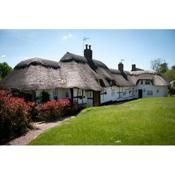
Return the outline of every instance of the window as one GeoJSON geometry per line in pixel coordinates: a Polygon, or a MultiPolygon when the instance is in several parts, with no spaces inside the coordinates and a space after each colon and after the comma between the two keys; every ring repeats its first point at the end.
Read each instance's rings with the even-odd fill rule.
{"type": "Polygon", "coordinates": [[[140,84],[143,84],[143,80],[142,79],[140,84]]]}
{"type": "Polygon", "coordinates": [[[115,81],[108,78],[106,78],[106,80],[110,86],[114,86],[115,85],[115,81]]]}
{"type": "Polygon", "coordinates": [[[102,91],[101,90],[101,95],[106,95],[107,93],[105,89],[102,91]]]}
{"type": "Polygon", "coordinates": [[[56,101],[58,98],[58,89],[54,89],[53,92],[53,97],[56,101]]]}
{"type": "Polygon", "coordinates": [[[159,93],[159,89],[157,89],[157,93],[159,93]]]}
{"type": "Polygon", "coordinates": [[[134,95],[134,88],[132,88],[132,95],[134,95]]]}
{"type": "Polygon", "coordinates": [[[114,96],[115,95],[115,91],[116,90],[112,89],[111,94],[111,96],[114,96]]]}
{"type": "Polygon", "coordinates": [[[69,94],[66,90],[65,96],[68,97],[69,97],[69,94]]]}
{"type": "Polygon", "coordinates": [[[92,97],[92,92],[91,91],[87,91],[87,97],[90,98],[92,97]]]}
{"type": "Polygon", "coordinates": [[[104,81],[101,79],[99,79],[99,84],[100,82],[101,87],[105,87],[104,81]]]}
{"type": "Polygon", "coordinates": [[[152,96],[153,95],[153,91],[152,90],[148,90],[147,92],[147,96],[148,95],[152,96]]]}
{"type": "Polygon", "coordinates": [[[148,80],[146,80],[145,83],[145,85],[150,85],[150,81],[148,80]]]}
{"type": "Polygon", "coordinates": [[[78,96],[82,96],[82,90],[80,89],[78,89],[78,96]]]}

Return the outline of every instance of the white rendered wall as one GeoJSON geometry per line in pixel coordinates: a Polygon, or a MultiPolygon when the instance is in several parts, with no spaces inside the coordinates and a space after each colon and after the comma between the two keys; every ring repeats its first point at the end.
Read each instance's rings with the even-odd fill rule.
{"type": "Polygon", "coordinates": [[[136,87],[120,87],[119,89],[119,93],[118,91],[119,95],[117,101],[129,100],[132,99],[137,98],[137,91],[136,87]]]}
{"type": "MultiPolygon", "coordinates": [[[[64,98],[68,97],[66,98],[71,98],[71,96],[70,89],[57,88],[55,89],[45,89],[44,91],[49,93],[50,97],[50,100],[53,100],[56,95],[58,99],[64,98]]],[[[37,90],[36,93],[36,97],[40,97],[43,90],[37,90]]]]}
{"type": "Polygon", "coordinates": [[[81,105],[86,104],[89,106],[93,106],[93,91],[89,91],[76,88],[74,88],[73,91],[73,101],[76,103],[81,105]],[[81,98],[77,98],[75,97],[80,97],[81,95],[81,98]]]}
{"type": "Polygon", "coordinates": [[[114,87],[109,87],[103,88],[103,89],[100,94],[101,94],[100,97],[101,104],[104,103],[112,101],[116,101],[118,95],[117,91],[118,93],[118,87],[116,87],[112,86],[114,87]]]}
{"type": "Polygon", "coordinates": [[[168,87],[166,86],[154,86],[153,95],[155,97],[164,97],[168,96],[168,87]]]}
{"type": "Polygon", "coordinates": [[[152,97],[163,97],[168,95],[168,86],[154,86],[152,83],[148,85],[146,83],[145,85],[145,80],[141,80],[143,81],[143,83],[142,85],[140,80],[137,85],[138,92],[140,88],[141,89],[142,89],[143,98],[152,97]],[[148,91],[152,91],[152,95],[150,95],[149,96],[148,91]]]}
{"type": "Polygon", "coordinates": [[[137,88],[135,87],[118,87],[114,86],[112,87],[104,88],[102,92],[101,93],[101,103],[104,103],[114,101],[120,101],[132,99],[137,98],[137,88]]]}

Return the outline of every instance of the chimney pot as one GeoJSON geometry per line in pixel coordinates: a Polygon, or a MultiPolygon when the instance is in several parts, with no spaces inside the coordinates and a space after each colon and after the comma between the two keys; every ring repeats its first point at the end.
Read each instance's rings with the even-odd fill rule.
{"type": "Polygon", "coordinates": [[[124,67],[123,63],[120,62],[118,65],[118,69],[121,73],[122,72],[124,71],[124,67]]]}
{"type": "Polygon", "coordinates": [[[88,60],[92,60],[92,56],[93,52],[91,49],[91,45],[90,44],[88,49],[88,44],[84,45],[87,47],[84,49],[84,57],[88,60]]]}
{"type": "Polygon", "coordinates": [[[132,64],[132,71],[136,71],[136,64],[132,64]]]}

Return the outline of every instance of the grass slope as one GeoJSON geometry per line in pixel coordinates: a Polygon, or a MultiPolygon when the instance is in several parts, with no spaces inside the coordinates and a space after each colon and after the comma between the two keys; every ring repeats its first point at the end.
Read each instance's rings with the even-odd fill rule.
{"type": "Polygon", "coordinates": [[[64,121],[61,125],[54,128],[48,130],[33,140],[30,144],[35,145],[160,145],[175,144],[175,97],[162,97],[160,98],[153,98],[141,99],[133,101],[118,105],[111,105],[107,106],[97,107],[88,108],[84,110],[75,118],[64,121]]]}

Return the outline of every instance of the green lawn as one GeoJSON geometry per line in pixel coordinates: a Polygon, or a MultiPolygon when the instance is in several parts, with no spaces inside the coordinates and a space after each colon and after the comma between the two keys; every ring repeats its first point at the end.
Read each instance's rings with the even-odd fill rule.
{"type": "Polygon", "coordinates": [[[59,126],[50,129],[40,135],[29,144],[36,145],[170,145],[175,144],[175,97],[162,97],[160,98],[154,98],[140,99],[128,102],[122,104],[88,108],[84,110],[76,117],[65,121],[59,126]]]}

